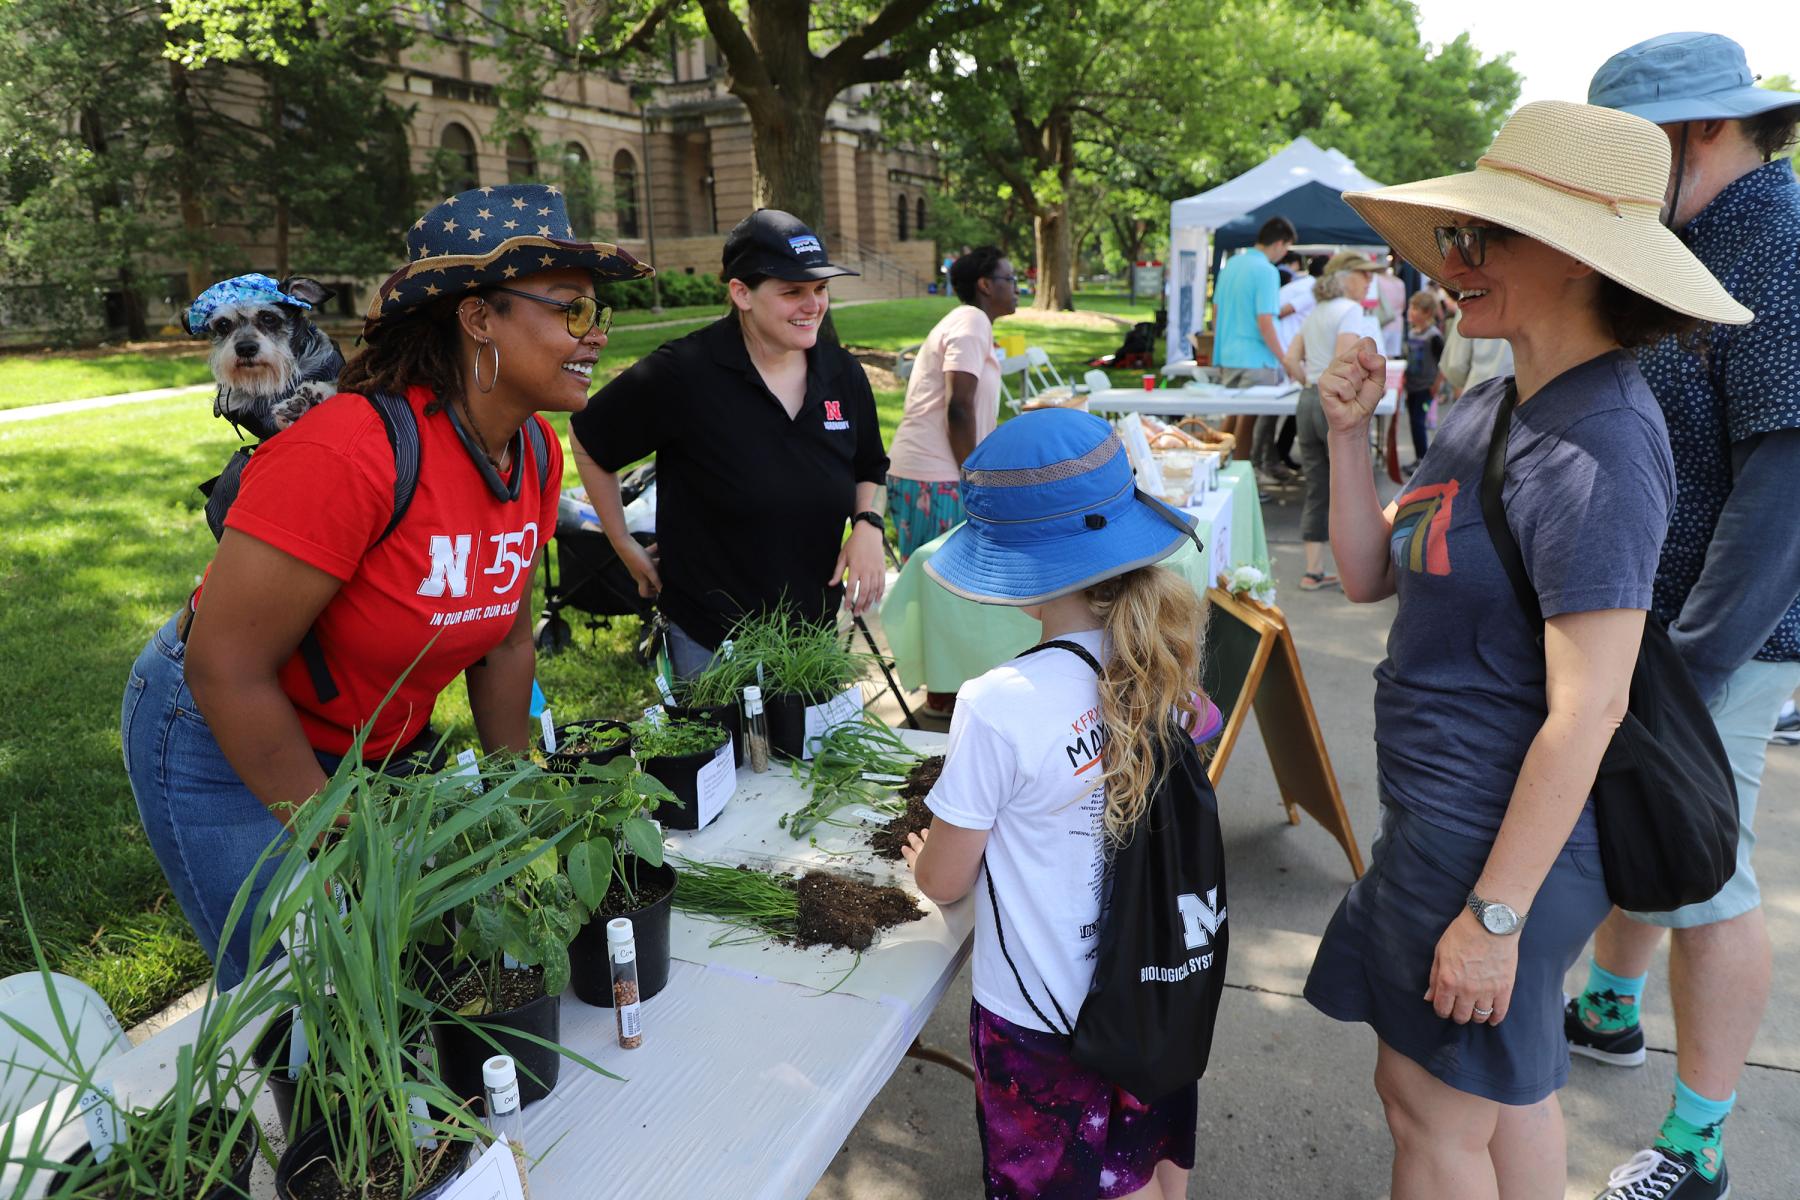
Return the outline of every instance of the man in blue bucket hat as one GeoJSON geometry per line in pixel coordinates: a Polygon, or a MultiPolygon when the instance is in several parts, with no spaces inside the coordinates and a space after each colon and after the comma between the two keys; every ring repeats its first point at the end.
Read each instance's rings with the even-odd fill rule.
{"type": "Polygon", "coordinates": [[[1566,1007],[1565,1027],[1572,1051],[1615,1065],[1638,1065],[1646,1058],[1639,1013],[1647,971],[1664,928],[1673,929],[1669,974],[1678,1053],[1673,1105],[1652,1146],[1613,1172],[1603,1200],[1722,1200],[1731,1190],[1720,1137],[1739,1076],[1768,999],[1772,957],[1750,850],[1768,737],[1784,702],[1800,687],[1800,537],[1792,528],[1792,481],[1800,476],[1800,181],[1779,154],[1795,141],[1800,94],[1758,88],[1739,44],[1717,34],[1671,33],[1631,46],[1604,63],[1591,82],[1588,102],[1635,114],[1663,127],[1673,150],[1666,222],[1737,300],[1758,314],[1748,327],[1707,329],[1701,349],[1668,339],[1641,352],[1638,363],[1664,411],[1676,465],[1677,499],[1655,579],[1654,606],[1707,701],[1732,763],[1739,800],[1741,833],[1736,874],[1714,899],[1667,914],[1612,913],[1597,933],[1588,987],[1566,1007]]]}

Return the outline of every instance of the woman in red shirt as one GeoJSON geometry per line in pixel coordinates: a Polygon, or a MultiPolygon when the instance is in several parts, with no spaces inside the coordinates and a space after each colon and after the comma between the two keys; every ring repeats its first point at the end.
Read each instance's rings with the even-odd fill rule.
{"type": "MultiPolygon", "coordinates": [[[[595,282],[639,277],[649,270],[611,245],[575,241],[558,189],[532,183],[470,190],[441,203],[408,231],[408,262],[381,286],[366,315],[364,352],[341,374],[339,393],[264,444],[247,466],[202,591],[152,638],[131,670],[122,710],[123,753],[141,818],[170,885],[228,988],[247,973],[248,920],[224,928],[235,896],[292,813],[320,789],[343,756],[358,750],[367,762],[404,761],[433,749],[428,721],[440,690],[463,672],[483,748],[526,751],[533,658],[530,576],[554,527],[562,464],[558,441],[538,412],[582,410],[611,316],[594,299],[595,282]],[[417,481],[409,499],[395,482],[416,438],[417,481]],[[386,418],[369,399],[379,393],[393,398],[386,418]]],[[[264,880],[257,879],[245,912],[255,911],[264,880]]]]}

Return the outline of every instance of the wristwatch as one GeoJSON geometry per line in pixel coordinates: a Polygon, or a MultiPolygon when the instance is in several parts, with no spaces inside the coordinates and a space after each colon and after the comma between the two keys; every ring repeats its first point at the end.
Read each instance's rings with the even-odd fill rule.
{"type": "Polygon", "coordinates": [[[871,525],[885,537],[886,528],[884,519],[881,514],[870,510],[864,510],[853,515],[852,523],[865,522],[871,525]]]}
{"type": "Polygon", "coordinates": [[[1521,914],[1505,903],[1481,899],[1472,889],[1466,900],[1467,907],[1489,933],[1499,936],[1509,936],[1519,933],[1527,914],[1521,914]]]}

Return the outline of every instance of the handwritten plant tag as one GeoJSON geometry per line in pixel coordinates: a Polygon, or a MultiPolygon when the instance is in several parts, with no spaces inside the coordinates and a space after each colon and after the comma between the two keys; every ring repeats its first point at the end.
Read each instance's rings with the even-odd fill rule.
{"type": "Polygon", "coordinates": [[[705,828],[717,817],[736,790],[737,777],[733,739],[728,738],[725,744],[716,750],[711,760],[696,773],[696,806],[697,828],[705,828]]]}
{"type": "Polygon", "coordinates": [[[555,753],[557,749],[557,744],[554,725],[551,711],[547,706],[540,715],[543,739],[543,746],[546,752],[555,753]]]}
{"type": "Polygon", "coordinates": [[[109,1080],[84,1091],[78,1100],[78,1108],[83,1118],[95,1162],[102,1163],[106,1162],[116,1146],[125,1143],[128,1135],[120,1113],[114,1103],[114,1086],[109,1080]]]}

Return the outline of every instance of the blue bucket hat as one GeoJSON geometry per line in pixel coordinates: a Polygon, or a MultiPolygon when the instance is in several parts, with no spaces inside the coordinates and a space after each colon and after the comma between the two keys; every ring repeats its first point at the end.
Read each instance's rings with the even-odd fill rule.
{"type": "Polygon", "coordinates": [[[1588,93],[1588,103],[1630,113],[1660,125],[1699,120],[1738,119],[1789,106],[1800,106],[1800,94],[1757,88],[1743,49],[1737,42],[1718,34],[1683,32],[1662,35],[1639,43],[1611,57],[1594,75],[1588,93]]]}
{"type": "Polygon", "coordinates": [[[1079,410],[1054,408],[1025,413],[1001,425],[968,457],[961,472],[961,496],[968,518],[926,563],[926,572],[953,593],[976,602],[1016,606],[1039,604],[1161,560],[1189,541],[1201,549],[1192,518],[1138,490],[1124,445],[1107,421],[1079,410]]]}
{"type": "Polygon", "coordinates": [[[577,240],[560,188],[538,182],[479,187],[448,198],[421,217],[405,234],[409,261],[390,276],[375,293],[365,316],[364,338],[373,337],[381,327],[439,299],[547,270],[574,268],[592,271],[597,283],[642,278],[653,274],[653,269],[613,244],[577,240]]]}
{"type": "Polygon", "coordinates": [[[309,302],[284,292],[276,280],[260,273],[249,273],[213,284],[194,299],[183,317],[184,328],[193,337],[207,336],[207,326],[220,309],[242,303],[277,303],[308,311],[312,306],[309,302]]]}

